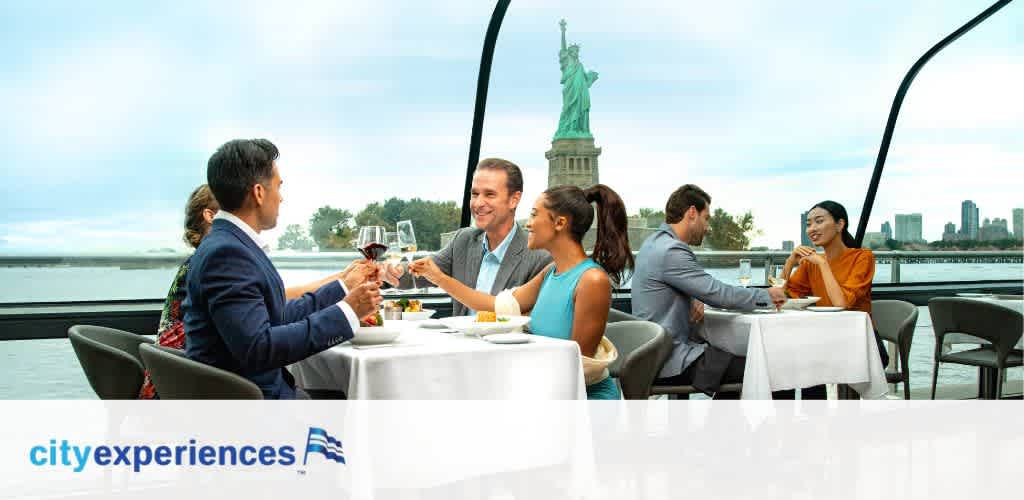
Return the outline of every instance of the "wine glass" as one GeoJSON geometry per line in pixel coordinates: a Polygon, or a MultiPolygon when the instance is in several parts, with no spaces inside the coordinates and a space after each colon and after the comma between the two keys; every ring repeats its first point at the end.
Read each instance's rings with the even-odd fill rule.
{"type": "MultiPolygon", "coordinates": [[[[397,232],[387,232],[385,236],[385,242],[387,249],[384,255],[386,263],[391,267],[397,266],[401,261],[403,256],[400,249],[397,232]]],[[[396,287],[391,291],[394,293],[401,293],[401,290],[396,287]]]]}
{"type": "Polygon", "coordinates": [[[385,244],[387,247],[385,254],[385,259],[388,265],[393,267],[400,263],[403,256],[401,252],[397,232],[387,232],[385,238],[385,244]]]}
{"type": "Polygon", "coordinates": [[[738,281],[741,286],[746,287],[750,286],[751,280],[751,261],[748,259],[740,259],[739,262],[739,268],[738,281]]]}
{"type": "Polygon", "coordinates": [[[357,245],[357,249],[361,252],[368,262],[373,262],[382,256],[387,249],[384,228],[380,226],[365,226],[360,228],[357,245]]]}
{"type": "MultiPolygon", "coordinates": [[[[411,220],[406,220],[397,222],[398,247],[401,253],[408,259],[409,263],[413,261],[417,248],[417,244],[413,224],[411,220]]],[[[413,284],[413,288],[417,288],[416,277],[412,275],[413,284]]]]}

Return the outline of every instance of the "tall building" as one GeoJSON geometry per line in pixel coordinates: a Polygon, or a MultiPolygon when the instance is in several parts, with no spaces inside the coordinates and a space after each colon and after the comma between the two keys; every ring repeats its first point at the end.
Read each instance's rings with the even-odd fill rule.
{"type": "Polygon", "coordinates": [[[893,232],[890,223],[887,221],[882,224],[881,228],[881,232],[884,236],[886,240],[893,239],[893,232]]]}
{"type": "Polygon", "coordinates": [[[919,213],[914,213],[910,214],[895,214],[895,239],[904,242],[923,242],[922,231],[922,215],[919,213]]]}
{"type": "Polygon", "coordinates": [[[886,240],[884,233],[878,232],[866,232],[863,239],[862,244],[865,247],[872,249],[878,248],[884,245],[886,240]]]}
{"type": "Polygon", "coordinates": [[[961,207],[961,226],[960,233],[964,239],[979,240],[979,211],[977,206],[972,200],[963,200],[961,207]]]}
{"type": "Polygon", "coordinates": [[[800,225],[801,243],[802,246],[813,246],[813,245],[806,231],[806,227],[807,216],[809,212],[803,212],[801,215],[800,225]]]}
{"type": "Polygon", "coordinates": [[[1018,239],[1024,238],[1024,208],[1014,208],[1012,211],[1012,215],[1013,233],[1014,237],[1018,239]]]}
{"type": "Polygon", "coordinates": [[[949,222],[945,224],[943,233],[942,238],[943,241],[955,241],[959,238],[956,232],[956,228],[955,223],[949,222]]]}
{"type": "Polygon", "coordinates": [[[993,220],[985,219],[983,224],[979,231],[979,241],[993,241],[1006,239],[1010,238],[1010,234],[1008,230],[1008,222],[1006,219],[996,218],[993,220]]]}
{"type": "Polygon", "coordinates": [[[786,252],[791,252],[795,249],[795,245],[794,241],[790,240],[784,240],[782,243],[782,250],[786,252]]]}

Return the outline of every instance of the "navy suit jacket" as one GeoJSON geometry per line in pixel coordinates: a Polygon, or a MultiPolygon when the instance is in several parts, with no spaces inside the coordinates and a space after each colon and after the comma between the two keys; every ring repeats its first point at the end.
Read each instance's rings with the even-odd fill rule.
{"type": "Polygon", "coordinates": [[[286,301],[284,284],[269,258],[244,231],[228,220],[217,219],[193,256],[187,278],[187,296],[183,303],[187,358],[239,374],[258,385],[267,399],[295,399],[294,380],[284,367],[351,338],[354,334],[344,312],[335,304],[345,296],[341,286],[336,280],[293,301],[286,301]]]}

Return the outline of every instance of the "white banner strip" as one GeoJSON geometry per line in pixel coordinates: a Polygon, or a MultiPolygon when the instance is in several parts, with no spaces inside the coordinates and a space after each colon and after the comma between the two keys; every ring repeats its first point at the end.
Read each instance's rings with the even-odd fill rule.
{"type": "Polygon", "coordinates": [[[1024,452],[1020,402],[896,401],[849,402],[717,401],[658,401],[627,402],[427,401],[161,402],[50,401],[0,401],[4,424],[0,429],[0,490],[5,498],[144,498],[148,500],[218,498],[474,498],[784,498],[952,498],[1017,497],[1020,493],[1018,475],[1024,452]]]}

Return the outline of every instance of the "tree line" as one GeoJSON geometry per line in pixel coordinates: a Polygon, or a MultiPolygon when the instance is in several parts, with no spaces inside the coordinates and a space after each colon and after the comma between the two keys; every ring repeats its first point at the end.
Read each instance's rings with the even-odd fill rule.
{"type": "Polygon", "coordinates": [[[458,228],[461,213],[459,206],[453,201],[433,201],[416,198],[405,200],[394,197],[382,202],[371,203],[354,215],[350,210],[332,207],[327,205],[321,207],[309,218],[308,229],[299,224],[289,224],[278,241],[278,249],[289,249],[309,252],[316,246],[320,251],[333,251],[354,250],[354,242],[358,236],[358,228],[362,226],[384,226],[386,231],[395,231],[397,221],[412,220],[419,250],[439,250],[441,233],[453,231],[458,228]]]}
{"type": "MultiPolygon", "coordinates": [[[[734,251],[749,250],[752,239],[764,233],[754,225],[754,217],[751,210],[735,216],[720,208],[716,208],[711,214],[709,220],[709,230],[704,239],[703,248],[713,250],[734,251]]],[[[640,208],[638,216],[646,220],[647,227],[656,228],[666,221],[664,211],[647,208],[640,208]]]]}
{"type": "MultiPolygon", "coordinates": [[[[371,225],[385,226],[386,230],[394,231],[398,221],[411,220],[415,229],[419,250],[433,251],[439,249],[441,234],[458,229],[461,212],[459,206],[453,201],[433,201],[416,198],[408,200],[393,197],[385,201],[371,203],[354,215],[348,210],[325,205],[311,215],[307,229],[299,224],[288,225],[278,241],[278,248],[309,252],[316,246],[321,251],[334,251],[353,250],[359,227],[371,225]]],[[[709,220],[710,232],[705,236],[703,248],[719,250],[747,250],[753,238],[762,234],[754,225],[754,217],[750,211],[737,215],[732,215],[718,207],[713,212],[709,220]]],[[[642,217],[647,227],[655,228],[665,221],[664,211],[642,207],[634,217],[642,217]]]]}

